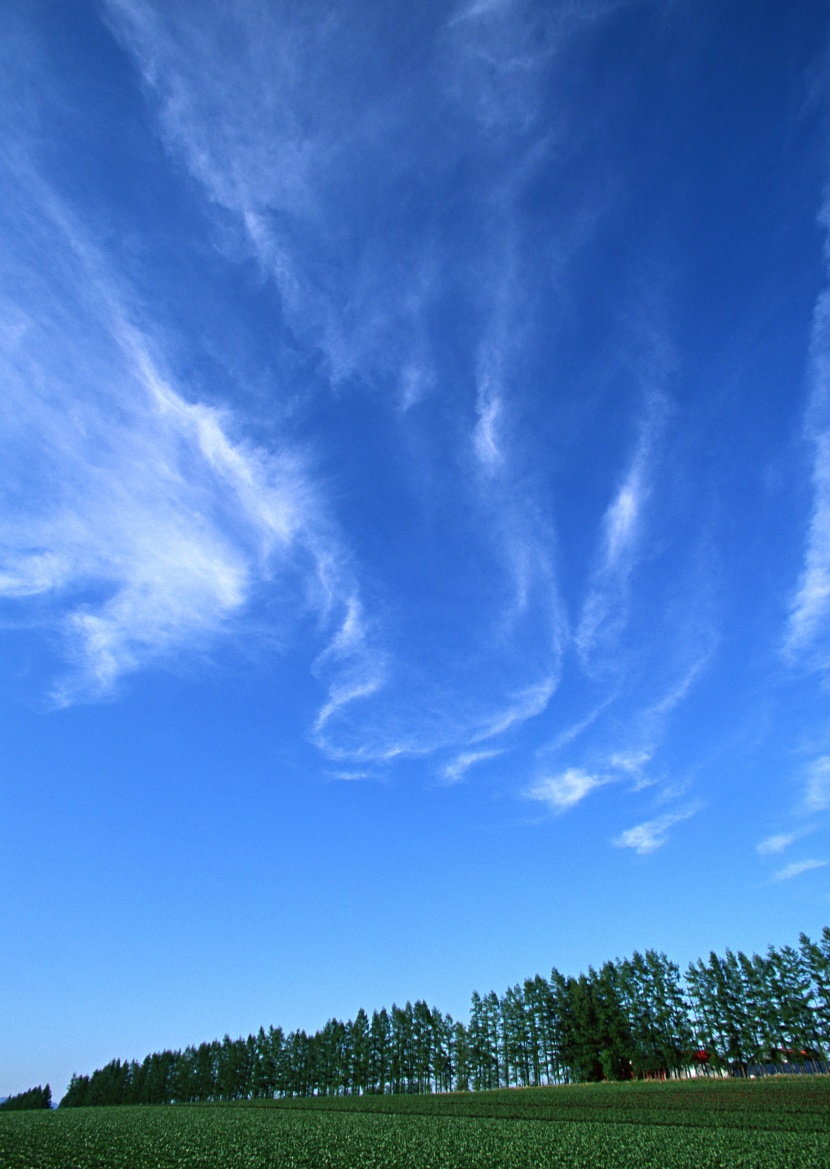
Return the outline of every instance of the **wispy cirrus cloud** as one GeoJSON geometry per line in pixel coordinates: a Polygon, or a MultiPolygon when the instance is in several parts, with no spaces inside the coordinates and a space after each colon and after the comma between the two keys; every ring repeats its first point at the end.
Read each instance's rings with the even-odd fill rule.
{"type": "Polygon", "coordinates": [[[608,764],[615,769],[626,773],[636,775],[640,774],[645,766],[651,761],[653,754],[651,749],[646,748],[638,750],[612,754],[608,764]]]}
{"type": "Polygon", "coordinates": [[[638,855],[649,855],[665,845],[669,838],[669,831],[678,824],[691,818],[700,810],[700,805],[665,814],[641,823],[622,832],[613,842],[616,847],[633,849],[638,855]]]}
{"type": "Polygon", "coordinates": [[[558,733],[552,741],[541,748],[540,754],[555,754],[585,734],[588,730],[594,726],[608,708],[616,699],[617,695],[613,692],[591,709],[588,714],[568,726],[558,733]]]}
{"type": "MultiPolygon", "coordinates": [[[[614,5],[572,5],[549,19],[520,4],[449,19],[427,45],[427,67],[375,92],[366,62],[387,51],[383,12],[374,13],[354,26],[327,4],[299,10],[207,4],[173,9],[148,0],[108,0],[103,9],[110,27],[135,63],[167,151],[190,178],[226,260],[255,260],[261,275],[278,293],[279,311],[307,361],[338,398],[359,385],[395,417],[394,442],[421,446],[404,473],[429,480],[430,499],[416,501],[424,512],[440,497],[458,508],[450,538],[429,548],[413,537],[412,556],[433,556],[430,578],[417,597],[398,597],[377,562],[369,567],[371,594],[347,547],[348,522],[332,522],[307,461],[277,439],[278,450],[246,437],[241,413],[195,402],[164,361],[149,321],[111,340],[166,427],[176,428],[186,453],[179,473],[185,494],[204,472],[202,491],[223,512],[213,532],[218,549],[190,558],[192,583],[212,581],[217,628],[241,613],[283,572],[325,629],[310,657],[325,694],[310,728],[313,742],[332,759],[382,762],[441,750],[470,755],[547,711],[558,686],[569,626],[559,592],[554,495],[522,459],[530,443],[522,428],[523,340],[531,300],[525,283],[529,245],[521,233],[520,195],[565,126],[543,127],[546,68],[571,36],[614,5]],[[457,294],[465,311],[463,357],[437,377],[435,320],[457,294]],[[449,123],[451,135],[470,134],[488,180],[460,193],[443,135],[449,123]],[[470,211],[461,249],[430,214],[404,218],[423,181],[429,183],[428,209],[454,199],[470,211]],[[228,499],[250,517],[251,544],[241,547],[228,499]],[[435,419],[460,441],[446,454],[434,440],[435,419]],[[270,527],[283,489],[293,502],[281,510],[286,531],[270,527]],[[426,95],[423,118],[410,116],[414,91],[426,95]],[[448,602],[441,589],[463,574],[463,588],[448,602]]],[[[635,450],[603,520],[598,561],[575,639],[586,661],[624,619],[628,583],[642,543],[663,409],[660,392],[651,389],[635,450]]],[[[37,547],[6,587],[22,589],[65,571],[63,562],[37,547]]],[[[108,634],[95,608],[75,638],[103,649],[108,634]]],[[[187,595],[184,585],[169,589],[170,598],[187,595]]],[[[181,612],[201,610],[189,600],[181,612]]]]}
{"type": "Polygon", "coordinates": [[[685,700],[710,660],[713,652],[713,640],[706,636],[703,640],[710,642],[685,665],[674,678],[669,679],[662,693],[641,709],[634,711],[628,716],[629,726],[629,741],[632,745],[611,755],[608,765],[622,771],[627,771],[644,783],[650,784],[652,780],[646,781],[643,774],[647,766],[653,759],[660,743],[665,736],[667,724],[676,708],[685,700]]]}
{"type": "Polygon", "coordinates": [[[106,0],[107,21],[137,62],[171,153],[182,159],[213,205],[231,215],[231,236],[224,241],[231,254],[241,247],[251,253],[279,291],[283,314],[296,336],[317,349],[333,383],[379,378],[406,408],[419,399],[433,379],[424,319],[435,277],[433,252],[428,233],[412,239],[390,225],[390,233],[368,233],[365,215],[385,215],[398,200],[409,151],[420,151],[407,115],[408,87],[379,96],[354,79],[365,74],[366,58],[387,53],[381,14],[350,25],[351,36],[345,37],[340,17],[318,4],[304,9],[242,7],[229,14],[225,5],[213,3],[174,9],[140,0],[106,0]],[[228,49],[227,23],[234,28],[233,49],[228,49]]]}
{"type": "Polygon", "coordinates": [[[683,668],[679,676],[670,684],[665,693],[643,711],[643,721],[645,725],[660,725],[688,695],[712,658],[715,646],[715,637],[708,629],[703,635],[704,646],[700,652],[694,654],[691,661],[683,668]]]}
{"type": "Polygon", "coordinates": [[[778,833],[765,838],[756,845],[756,850],[759,855],[774,855],[784,851],[799,839],[801,834],[797,833],[778,833]]]}
{"type": "Polygon", "coordinates": [[[525,0],[474,0],[456,5],[447,23],[448,40],[460,60],[456,60],[451,82],[470,106],[473,116],[492,138],[526,132],[535,124],[541,113],[544,70],[568,45],[570,41],[632,2],[628,0],[582,0],[541,8],[525,0]]]}
{"type": "MultiPolygon", "coordinates": [[[[811,384],[805,436],[812,450],[812,475],[813,497],[801,576],[791,605],[784,638],[784,653],[788,659],[823,671],[830,667],[830,290],[826,290],[818,297],[813,315],[809,362],[811,384]]],[[[823,208],[819,219],[830,234],[830,200],[823,208]]],[[[825,255],[830,261],[830,244],[825,243],[825,255]]]]}
{"type": "MultiPolygon", "coordinates": [[[[824,645],[830,612],[830,432],[820,432],[813,435],[814,458],[813,463],[813,508],[809,526],[807,548],[801,579],[791,610],[785,638],[785,651],[790,660],[802,660],[823,670],[830,660],[825,654],[824,645]]],[[[823,311],[822,315],[830,319],[830,313],[823,311]]]]}
{"type": "Polygon", "coordinates": [[[653,392],[640,427],[640,432],[634,453],[626,472],[603,518],[599,562],[594,572],[574,636],[576,648],[583,663],[587,664],[596,652],[616,638],[625,620],[629,580],[637,562],[642,536],[644,513],[652,491],[652,464],[656,446],[662,429],[666,406],[663,394],[653,392]]]}
{"type": "Polygon", "coordinates": [[[473,441],[476,455],[481,466],[488,474],[494,474],[504,461],[505,457],[500,438],[500,427],[504,410],[503,398],[493,369],[485,367],[480,370],[478,380],[477,420],[473,434],[473,441]]]}
{"type": "Polygon", "coordinates": [[[804,810],[809,814],[823,812],[830,808],[830,756],[821,756],[812,762],[807,769],[803,802],[804,810]]]}
{"type": "MultiPolygon", "coordinates": [[[[546,803],[555,811],[565,811],[581,802],[593,792],[602,787],[626,784],[629,790],[639,791],[646,787],[653,787],[659,781],[647,772],[655,751],[649,746],[613,751],[594,760],[594,765],[564,767],[557,770],[544,769],[539,777],[524,793],[526,797],[546,803]]],[[[541,759],[556,753],[556,741],[538,752],[541,759]]],[[[676,794],[669,791],[665,798],[676,798],[676,794]]]]}
{"type": "MultiPolygon", "coordinates": [[[[159,357],[157,343],[137,320],[141,315],[84,228],[23,159],[6,155],[3,309],[18,325],[0,355],[5,391],[0,417],[5,505],[0,516],[0,595],[9,598],[39,597],[48,602],[45,622],[61,632],[75,669],[53,689],[60,705],[109,693],[125,674],[179,652],[208,647],[219,632],[227,633],[266,588],[285,598],[297,613],[313,608],[336,632],[329,651],[336,658],[349,631],[354,579],[305,457],[287,444],[268,449],[249,440],[233,411],[187,399],[159,357]]],[[[342,662],[334,690],[354,666],[342,662]]],[[[351,657],[360,656],[354,636],[351,657]]]]}
{"type": "Polygon", "coordinates": [[[612,782],[612,776],[588,772],[580,768],[569,768],[558,773],[544,775],[526,789],[525,794],[527,798],[546,804],[550,810],[559,813],[569,810],[584,800],[591,792],[612,782]]]}
{"type": "Polygon", "coordinates": [[[565,639],[565,619],[554,565],[555,525],[541,490],[528,490],[526,473],[512,437],[515,425],[510,416],[516,400],[515,385],[520,379],[520,352],[524,326],[525,304],[512,247],[507,243],[505,256],[482,276],[487,293],[482,295],[484,320],[475,356],[475,420],[471,435],[477,473],[474,481],[483,530],[507,576],[507,594],[500,625],[506,636],[528,613],[535,601],[537,618],[547,623],[547,636],[553,668],[557,670],[565,639]]]}
{"type": "Polygon", "coordinates": [[[556,688],[556,677],[551,675],[513,694],[504,706],[488,718],[472,732],[472,742],[480,742],[500,736],[513,728],[542,713],[546,708],[556,688]]]}
{"type": "Polygon", "coordinates": [[[478,764],[504,754],[505,748],[493,748],[461,752],[451,761],[442,768],[441,775],[444,781],[449,784],[460,783],[465,777],[470,768],[478,764]]]}
{"type": "Polygon", "coordinates": [[[775,873],[774,880],[779,882],[793,879],[806,873],[812,871],[825,867],[829,863],[825,860],[811,859],[807,859],[800,861],[791,863],[775,873]]]}
{"type": "MultiPolygon", "coordinates": [[[[616,689],[585,716],[538,749],[536,758],[546,761],[566,758],[572,744],[589,730],[593,730],[605,716],[611,725],[595,733],[595,737],[610,739],[612,746],[601,752],[594,746],[589,756],[590,764],[570,769],[562,768],[561,773],[572,770],[602,779],[602,783],[625,784],[635,791],[660,785],[662,802],[674,801],[686,789],[686,785],[666,784],[665,777],[651,766],[659,756],[659,748],[665,734],[667,719],[687,695],[711,655],[711,651],[707,649],[676,676],[667,680],[664,691],[644,707],[633,707],[622,716],[615,709],[621,698],[620,692],[616,689]]],[[[599,783],[586,788],[587,795],[599,783]]]]}
{"type": "Polygon", "coordinates": [[[326,745],[325,728],[334,715],[345,706],[360,700],[373,697],[383,685],[386,674],[385,656],[381,651],[366,652],[369,641],[367,625],[360,600],[355,594],[346,599],[343,621],[333,638],[314,662],[314,672],[323,679],[334,672],[338,679],[330,683],[328,700],[319,711],[312,730],[315,740],[322,746],[326,745]]]}
{"type": "MultiPolygon", "coordinates": [[[[548,529],[538,498],[525,507],[509,447],[511,377],[519,315],[516,273],[503,257],[511,255],[512,201],[496,197],[487,185],[475,200],[462,254],[442,236],[439,222],[411,223],[406,216],[413,195],[426,180],[454,200],[460,196],[442,135],[478,119],[478,92],[458,83],[479,56],[482,34],[448,28],[434,39],[435,62],[413,79],[391,68],[401,87],[376,94],[364,64],[389,52],[383,14],[376,12],[347,28],[326,4],[295,12],[252,9],[233,13],[233,50],[228,50],[226,7],[209,3],[187,16],[144,0],[109,0],[106,19],[136,62],[169,153],[183,163],[218,215],[216,230],[228,252],[248,251],[278,291],[283,318],[305,348],[319,353],[327,380],[337,395],[358,384],[393,400],[402,445],[422,439],[417,411],[437,386],[429,320],[451,284],[474,305],[480,330],[471,342],[469,371],[475,394],[475,422],[470,438],[479,478],[467,483],[469,456],[460,450],[429,479],[429,492],[473,495],[461,540],[475,543],[488,563],[487,584],[471,581],[473,602],[480,609],[475,648],[458,648],[451,663],[424,664],[420,650],[405,644],[404,621],[391,628],[388,605],[383,620],[383,649],[363,655],[331,689],[313,728],[314,741],[329,754],[385,759],[491,739],[543,711],[555,687],[563,632],[548,529]],[[459,661],[478,674],[504,678],[497,695],[457,678],[459,661]],[[412,119],[412,86],[427,119],[412,119]],[[383,231],[368,230],[373,217],[383,221],[383,231]]],[[[508,67],[492,96],[512,125],[536,102],[534,87],[513,87],[508,67]]],[[[445,377],[443,411],[458,422],[469,416],[468,379],[450,393],[445,377]]],[[[524,163],[511,157],[500,168],[504,189],[519,189],[524,163]]],[[[523,39],[532,22],[528,13],[510,17],[511,36],[523,39]]],[[[334,647],[321,654],[315,667],[322,677],[337,653],[334,647]]],[[[532,74],[547,60],[547,49],[526,64],[532,74]]],[[[378,616],[363,612],[365,628],[379,630],[378,616]]],[[[491,48],[503,58],[509,47],[496,35],[491,48]]]]}

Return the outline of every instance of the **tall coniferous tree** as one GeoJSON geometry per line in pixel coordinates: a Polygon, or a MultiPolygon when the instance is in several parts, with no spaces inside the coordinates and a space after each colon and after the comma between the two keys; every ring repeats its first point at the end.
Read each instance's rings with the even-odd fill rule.
{"type": "Polygon", "coordinates": [[[782,1021],[775,1017],[774,972],[769,959],[756,954],[750,957],[739,951],[738,957],[744,989],[744,1009],[747,1021],[744,1043],[744,1055],[747,1063],[756,1066],[764,1064],[771,1058],[771,1053],[782,1046],[782,1021]]]}
{"type": "Polygon", "coordinates": [[[497,1088],[504,1085],[505,1081],[503,1070],[504,1064],[501,1003],[495,991],[490,991],[482,1001],[482,1015],[484,1027],[484,1044],[486,1055],[486,1087],[497,1088]]]}
{"type": "Polygon", "coordinates": [[[813,1009],[813,998],[810,973],[804,962],[802,955],[789,945],[779,949],[769,948],[765,964],[768,974],[771,1015],[779,1021],[779,1032],[781,1037],[780,1050],[789,1055],[791,1061],[814,1052],[820,1041],[819,1031],[813,1009]]]}
{"type": "Polygon", "coordinates": [[[452,1073],[455,1090],[464,1092],[469,1091],[474,1077],[469,1029],[459,1020],[452,1025],[452,1073]]]}
{"type": "Polygon", "coordinates": [[[454,1083],[455,1055],[454,1048],[455,1028],[453,1019],[449,1014],[445,1015],[437,1008],[432,1008],[433,1046],[433,1090],[441,1092],[452,1090],[454,1083]]]}
{"type": "Polygon", "coordinates": [[[566,1040],[567,1061],[577,1082],[602,1080],[602,1067],[599,1056],[600,1047],[598,1022],[589,978],[583,974],[576,978],[569,978],[566,983],[566,992],[568,1003],[567,1019],[568,1029],[566,1040]]]}
{"type": "Polygon", "coordinates": [[[413,1011],[411,1003],[407,1002],[404,1008],[400,1008],[393,1004],[391,1014],[392,1036],[392,1067],[393,1091],[414,1091],[413,1056],[413,1011]]]}
{"type": "Polygon", "coordinates": [[[531,1045],[532,1083],[538,1084],[559,1082],[561,1071],[559,1055],[560,1039],[555,996],[551,983],[537,974],[533,979],[525,980],[523,992],[531,1045]]]}
{"type": "Polygon", "coordinates": [[[576,1068],[576,1030],[572,984],[575,980],[567,978],[555,968],[552,969],[550,983],[558,1035],[558,1056],[565,1083],[579,1078],[576,1068]]]}
{"type": "Polygon", "coordinates": [[[467,1031],[468,1053],[470,1074],[473,1090],[481,1090],[485,1087],[487,1076],[487,1054],[482,1000],[478,992],[474,991],[471,998],[470,1015],[467,1031]]]}
{"type": "Polygon", "coordinates": [[[431,1013],[425,1001],[417,1000],[412,1010],[412,1029],[411,1033],[412,1051],[412,1081],[409,1088],[419,1093],[431,1090],[433,1066],[433,1022],[431,1013]]]}
{"type": "Polygon", "coordinates": [[[713,1056],[717,1066],[730,1068],[739,1074],[746,1074],[748,1059],[757,1046],[754,1021],[750,1016],[746,996],[746,988],[739,960],[730,949],[722,959],[712,951],[708,965],[701,961],[690,966],[687,978],[693,1000],[698,1027],[698,1039],[713,1056]]]}
{"type": "Polygon", "coordinates": [[[525,979],[522,988],[522,993],[528,1037],[528,1057],[530,1084],[537,1086],[545,1082],[545,1060],[543,1038],[543,1014],[539,1000],[538,976],[533,979],[525,979]]]}
{"type": "Polygon", "coordinates": [[[504,1055],[504,1085],[528,1086],[533,1082],[531,1070],[532,1018],[525,1000],[522,988],[518,985],[507,990],[501,1001],[501,1024],[504,1055]]]}
{"type": "Polygon", "coordinates": [[[348,1076],[350,1092],[354,1094],[364,1094],[368,1088],[369,1082],[370,1048],[369,1019],[364,1009],[360,1007],[354,1020],[346,1027],[346,1032],[349,1049],[349,1072],[348,1076]]]}
{"type": "Polygon", "coordinates": [[[676,1074],[689,1063],[694,1040],[689,1020],[689,1007],[683,992],[679,967],[662,954],[649,950],[644,956],[635,951],[632,957],[618,964],[620,1001],[631,1031],[631,1060],[634,1073],[638,1078],[652,1076],[663,1077],[676,1074]]]}
{"type": "Polygon", "coordinates": [[[592,991],[595,1003],[595,1011],[598,1024],[599,1054],[604,1080],[626,1080],[632,1077],[632,1054],[633,1044],[630,1024],[622,1005],[619,973],[616,963],[609,961],[603,965],[598,973],[590,972],[592,976],[592,991]]]}
{"type": "Polygon", "coordinates": [[[373,1091],[380,1093],[385,1093],[389,1084],[391,1069],[391,1025],[388,1013],[384,1007],[382,1010],[373,1012],[370,1030],[370,1081],[373,1091]]]}
{"type": "Polygon", "coordinates": [[[534,985],[533,999],[538,1016],[545,1070],[546,1083],[560,1083],[567,1079],[568,1073],[563,1057],[564,1021],[561,1014],[562,1006],[562,996],[558,987],[564,980],[558,971],[554,968],[549,981],[537,975],[533,981],[534,985]]]}
{"type": "Polygon", "coordinates": [[[819,1053],[826,1066],[830,1055],[830,927],[824,927],[819,942],[814,942],[803,932],[799,939],[799,950],[811,984],[811,1003],[816,1030],[819,1053]]]}

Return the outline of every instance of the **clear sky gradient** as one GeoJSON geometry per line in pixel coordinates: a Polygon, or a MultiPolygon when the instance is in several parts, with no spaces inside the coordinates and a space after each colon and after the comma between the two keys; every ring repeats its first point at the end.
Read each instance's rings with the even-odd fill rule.
{"type": "Polygon", "coordinates": [[[547,0],[260,2],[256,0],[6,0],[0,58],[0,1095],[49,1081],[60,1095],[72,1071],[273,1024],[295,1029],[419,996],[464,1019],[470,995],[654,946],[682,963],[716,948],[763,949],[830,921],[830,294],[828,282],[830,17],[820,0],[547,0]]]}

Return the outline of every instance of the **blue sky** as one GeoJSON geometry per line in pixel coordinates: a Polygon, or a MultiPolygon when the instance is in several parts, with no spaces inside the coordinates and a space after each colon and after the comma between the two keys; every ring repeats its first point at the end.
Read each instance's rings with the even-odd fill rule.
{"type": "Polygon", "coordinates": [[[0,161],[0,727],[1,1093],[49,1080],[59,1093],[73,1071],[269,1024],[316,1029],[328,1018],[421,996],[463,1018],[472,992],[654,946],[682,962],[727,945],[752,950],[818,931],[830,918],[830,381],[828,19],[822,3],[722,5],[711,0],[328,4],[13,0],[3,11],[0,161]]]}

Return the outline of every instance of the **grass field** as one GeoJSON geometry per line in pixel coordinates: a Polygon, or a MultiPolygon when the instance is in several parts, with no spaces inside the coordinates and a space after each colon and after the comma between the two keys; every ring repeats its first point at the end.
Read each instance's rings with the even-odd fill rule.
{"type": "Polygon", "coordinates": [[[245,1104],[149,1106],[0,1114],[0,1166],[4,1169],[368,1169],[647,1169],[827,1169],[830,1164],[830,1078],[797,1077],[747,1082],[596,1085],[452,1095],[303,1099],[245,1104]]]}

